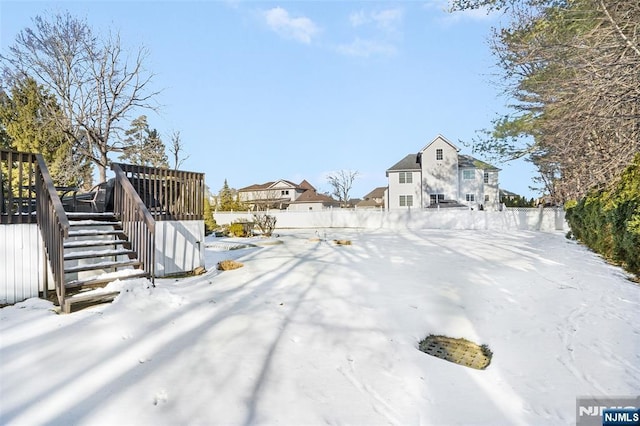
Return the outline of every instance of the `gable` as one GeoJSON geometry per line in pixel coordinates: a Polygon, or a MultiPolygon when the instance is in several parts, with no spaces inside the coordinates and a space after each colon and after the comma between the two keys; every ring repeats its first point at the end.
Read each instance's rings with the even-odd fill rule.
{"type": "Polygon", "coordinates": [[[272,184],[269,188],[270,189],[293,189],[297,188],[297,185],[287,180],[281,179],[272,184]]]}
{"type": "Polygon", "coordinates": [[[436,144],[440,146],[445,145],[447,145],[457,152],[461,151],[460,150],[457,146],[443,136],[442,135],[438,135],[433,140],[423,147],[420,151],[421,153],[425,152],[428,148],[434,144],[436,144]]]}

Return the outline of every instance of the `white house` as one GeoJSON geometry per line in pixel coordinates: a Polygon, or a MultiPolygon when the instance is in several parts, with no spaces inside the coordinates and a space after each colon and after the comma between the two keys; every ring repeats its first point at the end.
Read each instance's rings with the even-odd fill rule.
{"type": "Polygon", "coordinates": [[[251,185],[240,189],[238,191],[240,201],[250,206],[251,210],[258,210],[267,208],[280,209],[285,209],[302,194],[308,190],[315,190],[315,188],[304,179],[299,185],[287,180],[281,179],[277,181],[251,185]]]}
{"type": "Polygon", "coordinates": [[[437,206],[463,205],[475,208],[497,208],[499,201],[498,168],[467,155],[460,154],[458,147],[442,136],[439,135],[416,154],[409,154],[386,171],[388,179],[388,187],[386,204],[389,209],[408,208],[425,208],[437,206]]]}
{"type": "Polygon", "coordinates": [[[318,194],[316,190],[308,181],[303,180],[299,185],[287,180],[282,179],[274,182],[269,182],[262,184],[255,184],[238,190],[239,197],[240,201],[248,205],[250,209],[254,210],[271,209],[285,209],[301,211],[316,210],[333,207],[338,207],[339,203],[331,197],[322,194],[318,194]]]}

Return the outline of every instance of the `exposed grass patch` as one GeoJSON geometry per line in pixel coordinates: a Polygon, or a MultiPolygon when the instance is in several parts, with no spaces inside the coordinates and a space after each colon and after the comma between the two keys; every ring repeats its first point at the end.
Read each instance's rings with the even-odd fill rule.
{"type": "Polygon", "coordinates": [[[460,338],[453,338],[445,336],[432,334],[428,336],[419,343],[419,349],[423,352],[439,358],[475,369],[486,369],[490,364],[493,354],[487,345],[479,345],[466,339],[460,338]]]}
{"type": "Polygon", "coordinates": [[[336,245],[350,245],[353,243],[349,240],[333,240],[336,245]]]}

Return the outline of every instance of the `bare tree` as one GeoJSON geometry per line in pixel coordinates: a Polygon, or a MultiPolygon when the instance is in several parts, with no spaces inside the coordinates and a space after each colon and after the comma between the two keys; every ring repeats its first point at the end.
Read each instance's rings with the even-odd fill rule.
{"type": "Polygon", "coordinates": [[[512,16],[510,27],[495,31],[492,40],[492,48],[503,71],[501,79],[506,85],[506,93],[513,98],[512,114],[494,121],[494,128],[478,146],[480,151],[497,153],[505,159],[526,156],[537,166],[550,195],[557,201],[583,197],[589,190],[606,188],[614,184],[640,148],[640,4],[636,1],[602,0],[576,0],[562,5],[551,0],[454,0],[464,8],[488,5],[497,8],[508,6],[512,16]]]}
{"type": "Polygon", "coordinates": [[[359,176],[359,171],[343,170],[330,173],[327,177],[327,180],[333,190],[332,195],[338,199],[342,207],[346,207],[349,199],[349,193],[355,180],[359,176]]]}
{"type": "Polygon", "coordinates": [[[174,131],[171,136],[171,144],[168,151],[172,154],[174,162],[174,168],[176,171],[189,156],[184,156],[184,144],[181,139],[179,131],[174,131]]]}
{"type": "Polygon", "coordinates": [[[9,48],[9,56],[1,56],[5,74],[11,78],[31,76],[55,95],[63,112],[57,126],[71,137],[77,150],[97,166],[100,180],[106,181],[106,170],[110,163],[108,156],[110,152],[122,152],[124,145],[119,134],[124,130],[119,123],[129,121],[130,114],[138,108],[156,110],[150,100],[160,92],[148,90],[153,76],[144,69],[144,63],[148,56],[148,50],[142,46],[131,56],[124,50],[118,33],[110,34],[104,41],[94,35],[86,21],[74,18],[68,13],[56,14],[49,19],[38,16],[33,20],[35,26],[21,31],[16,38],[15,44],[9,48]]]}

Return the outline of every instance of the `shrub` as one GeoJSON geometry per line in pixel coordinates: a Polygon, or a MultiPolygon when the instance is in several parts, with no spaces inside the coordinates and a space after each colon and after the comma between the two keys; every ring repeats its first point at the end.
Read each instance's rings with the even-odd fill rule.
{"type": "Polygon", "coordinates": [[[272,235],[274,229],[277,221],[277,217],[266,214],[254,214],[253,217],[256,224],[264,236],[268,237],[272,235]]]}
{"type": "Polygon", "coordinates": [[[640,154],[638,154],[631,165],[624,171],[615,187],[607,191],[599,191],[590,193],[579,201],[565,205],[567,220],[575,237],[593,250],[612,262],[620,265],[636,275],[640,274],[640,154]]]}
{"type": "Polygon", "coordinates": [[[244,219],[239,219],[229,224],[229,233],[234,236],[239,237],[246,237],[250,235],[253,228],[255,224],[244,219]]]}

